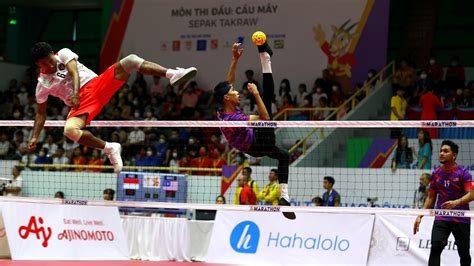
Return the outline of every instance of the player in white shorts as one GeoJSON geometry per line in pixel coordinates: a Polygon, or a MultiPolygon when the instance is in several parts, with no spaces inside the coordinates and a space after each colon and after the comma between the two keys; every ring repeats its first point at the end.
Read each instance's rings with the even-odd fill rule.
{"type": "Polygon", "coordinates": [[[31,51],[34,62],[41,68],[36,89],[36,98],[38,109],[35,119],[33,133],[28,146],[30,151],[35,151],[38,137],[43,129],[46,118],[46,108],[49,95],[60,98],[66,105],[72,108],[68,115],[64,129],[64,134],[70,139],[80,144],[104,150],[113,166],[115,173],[119,173],[123,167],[121,156],[121,147],[120,143],[107,142],[95,136],[89,131],[84,129],[109,101],[115,93],[127,80],[130,73],[137,71],[142,74],[163,76],[169,79],[171,85],[179,85],[194,77],[197,72],[196,67],[169,69],[155,63],[147,61],[133,54],[128,55],[110,67],[99,76],[78,61],[78,55],[65,47],[54,54],[51,46],[43,41],[34,45],[31,51]]]}

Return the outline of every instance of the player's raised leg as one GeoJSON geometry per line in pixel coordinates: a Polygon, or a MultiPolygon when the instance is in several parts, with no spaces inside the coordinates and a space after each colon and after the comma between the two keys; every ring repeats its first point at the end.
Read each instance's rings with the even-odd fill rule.
{"type": "Polygon", "coordinates": [[[176,69],[166,68],[156,63],[144,60],[144,59],[134,54],[130,54],[119,61],[115,66],[114,74],[116,79],[121,80],[126,80],[129,74],[136,71],[143,74],[148,75],[155,75],[165,77],[169,79],[172,86],[177,86],[187,81],[192,78],[197,74],[197,70],[195,67],[183,68],[177,67],[176,69]]]}

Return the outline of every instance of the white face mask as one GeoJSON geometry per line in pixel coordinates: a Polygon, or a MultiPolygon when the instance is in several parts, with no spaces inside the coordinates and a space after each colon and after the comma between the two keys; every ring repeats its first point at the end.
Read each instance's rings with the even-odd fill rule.
{"type": "Polygon", "coordinates": [[[463,89],[457,89],[456,93],[458,94],[456,95],[461,95],[463,91],[461,90],[463,89]]]}
{"type": "Polygon", "coordinates": [[[432,66],[433,65],[437,62],[433,59],[430,59],[429,62],[432,66]]]}
{"type": "Polygon", "coordinates": [[[194,139],[189,139],[188,143],[191,145],[193,145],[195,143],[194,139]]]}
{"type": "Polygon", "coordinates": [[[334,92],[338,91],[338,87],[337,86],[333,86],[332,89],[334,92]]]}
{"type": "Polygon", "coordinates": [[[135,111],[134,116],[135,118],[139,118],[140,117],[140,113],[136,112],[135,111]]]}
{"type": "Polygon", "coordinates": [[[427,78],[427,74],[421,74],[420,77],[422,79],[426,79],[427,78]]]}
{"type": "Polygon", "coordinates": [[[20,116],[20,112],[16,111],[13,113],[13,117],[15,118],[19,118],[20,116]]]}
{"type": "Polygon", "coordinates": [[[151,151],[147,151],[146,154],[148,156],[152,156],[153,154],[153,152],[151,151]]]}
{"type": "Polygon", "coordinates": [[[164,144],[165,143],[165,139],[160,138],[159,141],[160,144],[164,144]]]}
{"type": "Polygon", "coordinates": [[[372,73],[368,73],[368,77],[369,79],[373,77],[373,74],[372,73]]]}
{"type": "Polygon", "coordinates": [[[322,89],[321,88],[317,88],[316,91],[317,93],[321,93],[322,91],[322,89]]]}
{"type": "Polygon", "coordinates": [[[40,150],[39,155],[40,157],[44,157],[45,156],[45,152],[41,151],[40,150]]]}
{"type": "Polygon", "coordinates": [[[175,151],[173,154],[172,152],[172,157],[175,158],[179,157],[178,156],[178,155],[175,151]]]}
{"type": "Polygon", "coordinates": [[[280,86],[280,88],[285,89],[286,87],[286,83],[282,83],[280,86]]]}

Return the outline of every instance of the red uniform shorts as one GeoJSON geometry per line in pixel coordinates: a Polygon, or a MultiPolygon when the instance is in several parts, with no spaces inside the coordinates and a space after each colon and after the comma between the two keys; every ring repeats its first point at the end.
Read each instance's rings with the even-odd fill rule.
{"type": "Polygon", "coordinates": [[[115,64],[108,68],[105,72],[94,78],[88,82],[81,88],[79,93],[80,103],[79,108],[75,110],[71,109],[66,119],[83,115],[88,114],[86,125],[90,124],[91,120],[99,114],[104,106],[108,103],[118,89],[120,89],[125,82],[126,81],[115,79],[114,72],[115,68],[115,64]]]}

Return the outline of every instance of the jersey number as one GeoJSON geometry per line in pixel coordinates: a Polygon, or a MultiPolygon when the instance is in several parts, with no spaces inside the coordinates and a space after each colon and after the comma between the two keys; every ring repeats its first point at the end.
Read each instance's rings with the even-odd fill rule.
{"type": "Polygon", "coordinates": [[[65,74],[57,72],[57,74],[56,72],[57,76],[61,78],[65,78],[67,76],[65,74]]]}

